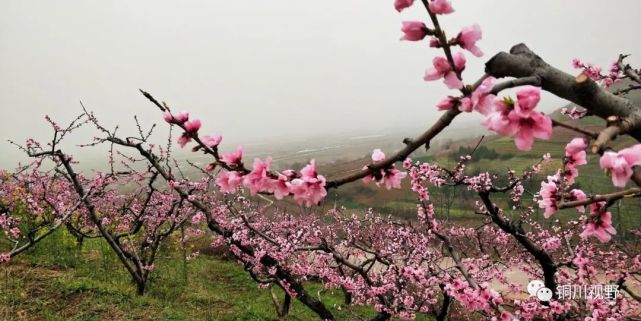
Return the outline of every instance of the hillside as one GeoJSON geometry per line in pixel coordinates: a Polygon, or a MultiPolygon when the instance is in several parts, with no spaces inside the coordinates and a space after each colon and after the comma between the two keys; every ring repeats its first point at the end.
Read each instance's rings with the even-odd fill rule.
{"type": "MultiPolygon", "coordinates": [[[[509,170],[523,171],[539,161],[544,153],[550,153],[553,159],[533,181],[526,185],[526,199],[538,191],[540,187],[537,183],[560,168],[565,146],[571,139],[581,135],[564,128],[554,128],[552,138],[547,141],[537,140],[531,151],[524,152],[516,149],[512,138],[490,135],[483,137],[480,147],[497,155],[489,158],[477,154],[467,166],[467,172],[488,171],[499,175],[504,174],[509,170]]],[[[348,186],[344,186],[338,191],[332,191],[332,196],[338,203],[350,208],[363,208],[370,207],[402,217],[413,218],[415,214],[415,195],[407,188],[391,191],[376,188],[374,184],[353,184],[348,186]]],[[[431,190],[437,209],[437,214],[446,218],[476,221],[480,218],[474,214],[474,197],[462,188],[455,189],[447,188],[431,190]]],[[[453,167],[462,151],[476,146],[481,138],[480,134],[476,137],[448,141],[448,144],[417,157],[413,155],[414,160],[434,162],[446,167],[453,167]]],[[[590,192],[601,194],[616,191],[609,179],[598,166],[598,155],[588,154],[588,165],[580,167],[580,175],[575,186],[590,192]]],[[[634,227],[641,227],[641,218],[638,214],[641,202],[635,201],[622,202],[613,207],[614,220],[619,224],[634,227]]],[[[368,155],[346,163],[336,162],[321,168],[323,173],[328,173],[329,178],[343,175],[351,170],[360,168],[369,162],[368,155]]],[[[560,113],[560,108],[550,115],[554,119],[581,126],[593,131],[597,131],[603,128],[605,122],[600,118],[593,116],[574,121],[560,113]]],[[[633,143],[633,139],[626,137],[619,137],[610,145],[618,149],[633,143]]],[[[501,205],[508,205],[508,197],[504,195],[495,195],[501,205]]],[[[628,96],[634,101],[641,102],[641,93],[633,92],[628,96]]],[[[576,212],[566,211],[558,217],[576,217],[576,212]]],[[[616,90],[626,84],[612,88],[616,90]]]]}
{"type": "MultiPolygon", "coordinates": [[[[87,321],[110,320],[116,321],[189,320],[218,320],[222,321],[247,320],[279,320],[269,290],[259,288],[239,263],[226,258],[223,252],[212,252],[205,240],[189,241],[187,246],[191,251],[201,249],[201,254],[195,259],[183,262],[177,242],[170,242],[162,249],[149,285],[149,291],[143,296],[136,296],[129,276],[111,249],[99,239],[86,241],[80,248],[66,230],[59,230],[31,251],[13,260],[0,270],[0,321],[40,321],[44,320],[87,321]]],[[[359,306],[344,306],[344,299],[341,291],[323,289],[321,284],[309,282],[307,288],[313,294],[322,298],[339,320],[357,321],[364,317],[372,318],[375,314],[374,308],[359,306]]],[[[293,300],[288,320],[315,320],[317,316],[297,300],[293,300]]],[[[278,289],[274,292],[282,299],[284,294],[278,289]]]]}

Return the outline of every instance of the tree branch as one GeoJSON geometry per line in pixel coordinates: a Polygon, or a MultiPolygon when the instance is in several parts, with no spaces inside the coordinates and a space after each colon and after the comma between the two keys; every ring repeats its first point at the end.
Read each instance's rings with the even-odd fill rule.
{"type": "Polygon", "coordinates": [[[533,52],[525,44],[519,44],[511,48],[510,53],[502,52],[497,54],[486,63],[486,73],[498,78],[505,77],[523,78],[535,76],[541,78],[541,87],[548,92],[588,109],[591,113],[605,119],[613,115],[619,116],[622,120],[621,133],[627,133],[641,142],[641,108],[625,98],[610,93],[588,77],[583,74],[575,77],[551,66],[533,52]]]}
{"type": "Polygon", "coordinates": [[[397,162],[405,160],[410,154],[425,144],[429,149],[429,145],[432,139],[444,130],[460,112],[456,109],[451,109],[445,113],[426,131],[420,136],[417,139],[408,141],[404,148],[392,156],[378,163],[368,165],[367,168],[356,173],[334,180],[327,182],[326,187],[328,188],[335,188],[350,182],[356,181],[382,169],[388,168],[397,162]]]}
{"type": "Polygon", "coordinates": [[[574,126],[564,122],[553,120],[552,121],[553,126],[561,127],[580,133],[589,137],[593,139],[596,139],[599,135],[597,133],[583,129],[577,126],[574,126]]]}
{"type": "Polygon", "coordinates": [[[630,189],[614,193],[602,195],[594,195],[584,200],[578,201],[563,202],[558,204],[556,208],[561,209],[572,208],[574,207],[588,205],[594,203],[603,201],[608,202],[615,201],[624,198],[637,197],[641,197],[641,188],[630,188],[630,189]]]}

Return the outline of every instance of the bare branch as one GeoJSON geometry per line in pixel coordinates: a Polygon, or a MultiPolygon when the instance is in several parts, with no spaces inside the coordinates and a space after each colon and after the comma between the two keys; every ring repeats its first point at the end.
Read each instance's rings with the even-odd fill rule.
{"type": "Polygon", "coordinates": [[[564,122],[553,120],[552,121],[553,126],[563,127],[564,128],[569,129],[587,136],[593,139],[595,139],[600,135],[596,133],[588,130],[586,130],[577,126],[574,126],[564,122]]]}

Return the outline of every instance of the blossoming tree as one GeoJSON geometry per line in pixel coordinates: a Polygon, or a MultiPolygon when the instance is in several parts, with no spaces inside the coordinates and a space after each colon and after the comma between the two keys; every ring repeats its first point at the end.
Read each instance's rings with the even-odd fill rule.
{"type": "Polygon", "coordinates": [[[572,64],[581,71],[576,77],[551,66],[522,43],[487,60],[484,77],[471,81],[464,79],[467,51],[477,58],[485,55],[477,45],[482,36],[481,27],[473,23],[448,40],[438,17],[456,12],[449,0],[396,0],[393,7],[400,12],[413,5],[425,6],[427,21],[403,21],[402,41],[425,41],[437,52],[424,76],[425,82],[440,80],[453,92],[434,107],[444,112],[432,126],[415,139],[405,139],[403,147],[389,155],[375,148],[370,164],[352,174],[331,179],[318,172],[314,159],[301,169],[273,170],[271,158],[253,160],[251,168],[245,165],[243,147],[224,152],[221,136],[202,135],[201,122],[187,112],[175,112],[145,91],[140,91],[159,109],[166,124],[180,131],[177,143],[210,157],[198,181],[184,177],[171,155],[171,148],[152,143],[150,131],[137,137],[121,137],[107,129],[88,110],[64,131],[52,122],[55,135],[48,148],[30,140],[22,148],[36,160],[32,165],[2,175],[0,226],[14,246],[0,257],[0,263],[34,245],[64,223],[78,235],[97,234],[109,244],[138,285],[138,293],[142,295],[158,246],[182,225],[211,233],[213,246],[226,247],[258,284],[267,288],[280,287],[286,294],[283,303],[273,296],[279,315],[286,316],[293,297],[326,320],[335,319],[333,309],[305,289],[308,281],[322,282],[325,287],[342,289],[346,304],[366,304],[376,308],[375,320],[412,319],[424,313],[438,320],[631,320],[641,315],[641,246],[633,240],[612,238],[619,232],[612,223],[611,206],[617,201],[641,197],[641,144],[635,143],[615,151],[612,142],[621,135],[641,142],[641,106],[625,97],[631,91],[641,89],[641,73],[625,63],[626,56],[620,55],[607,71],[575,59],[572,64]],[[540,190],[528,191],[524,186],[550,165],[550,154],[542,155],[524,171],[468,173],[466,165],[475,155],[463,155],[453,167],[410,160],[411,153],[429,143],[462,113],[479,113],[483,118],[481,124],[498,135],[512,138],[516,149],[528,152],[538,140],[550,139],[556,126],[576,133],[563,150],[561,166],[540,182],[540,190]],[[329,190],[359,182],[397,190],[407,180],[416,200],[416,218],[408,221],[372,211],[357,214],[338,207],[322,213],[315,206],[325,201],[329,190]],[[145,170],[134,170],[136,158],[121,156],[129,171],[100,174],[88,179],[74,171],[72,158],[57,149],[63,136],[89,122],[100,134],[91,145],[107,144],[116,149],[138,153],[145,165],[145,170]],[[477,195],[475,214],[480,218],[475,226],[461,226],[440,218],[431,194],[442,187],[456,187],[477,195]],[[592,115],[602,118],[605,125],[598,131],[555,120],[538,110],[542,90],[582,107],[563,112],[572,119],[592,115]],[[575,184],[583,166],[597,159],[618,190],[612,193],[584,190],[575,184]],[[590,288],[601,284],[617,291],[614,296],[596,295],[567,299],[566,285],[590,288]],[[515,273],[540,281],[551,297],[528,296],[523,286],[508,276],[515,273]],[[136,193],[121,194],[110,186],[129,183],[139,186],[136,193]],[[288,198],[311,211],[274,206],[275,202],[288,198]],[[625,79],[631,85],[613,93],[608,87],[625,79]],[[567,220],[556,219],[560,210],[571,209],[574,216],[567,220]],[[516,97],[500,96],[505,89],[516,89],[516,97]],[[508,195],[510,206],[494,200],[500,195],[508,195]],[[270,206],[255,202],[257,196],[270,199],[270,206]],[[42,166],[45,159],[53,160],[53,170],[42,166]],[[543,211],[543,220],[537,217],[538,208],[543,211]]]}

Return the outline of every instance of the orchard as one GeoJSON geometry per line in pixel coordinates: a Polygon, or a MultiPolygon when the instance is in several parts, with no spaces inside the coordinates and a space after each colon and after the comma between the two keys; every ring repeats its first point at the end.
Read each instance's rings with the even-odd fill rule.
{"type": "MultiPolygon", "coordinates": [[[[146,295],[164,245],[184,242],[190,235],[206,238],[210,248],[225,250],[256,284],[256,291],[281,289],[284,297],[273,296],[276,314],[284,319],[290,316],[290,307],[296,300],[321,320],[338,320],[336,310],[351,306],[365,306],[375,311],[373,320],[547,320],[641,320],[641,228],[613,222],[613,206],[620,203],[638,204],[641,193],[641,105],[627,97],[641,88],[641,70],[629,65],[623,52],[603,68],[577,58],[567,57],[576,72],[571,75],[552,65],[525,44],[516,44],[506,52],[490,53],[483,51],[483,26],[471,22],[460,30],[450,30],[444,18],[465,9],[458,0],[398,0],[385,5],[399,13],[400,39],[408,46],[421,46],[430,59],[430,66],[415,66],[428,86],[446,86],[451,93],[434,106],[441,114],[424,132],[413,138],[399,138],[398,150],[372,149],[370,163],[343,176],[331,177],[320,170],[322,164],[312,159],[301,168],[276,168],[272,163],[279,154],[248,160],[245,147],[225,144],[224,136],[202,130],[204,124],[216,125],[216,119],[206,119],[165,102],[145,90],[139,90],[149,103],[143,118],[158,124],[144,127],[139,117],[131,118],[138,130],[138,136],[119,135],[118,124],[101,121],[85,104],[74,121],[63,125],[46,116],[50,140],[13,142],[31,161],[0,173],[0,227],[4,240],[0,244],[0,270],[61,229],[74,236],[80,247],[86,238],[106,243],[130,277],[135,295],[146,295]],[[482,139],[467,154],[457,155],[453,166],[412,159],[415,152],[427,149],[447,127],[467,113],[476,114],[487,131],[507,139],[518,151],[527,152],[553,136],[557,128],[574,133],[562,150],[548,150],[519,169],[469,171],[482,139]],[[329,194],[358,183],[391,192],[397,189],[410,189],[414,199],[413,218],[400,218],[392,212],[356,211],[332,203],[329,194]],[[84,149],[107,146],[109,170],[90,173],[79,170],[75,156],[67,152],[66,139],[82,128],[91,128],[94,136],[84,149]],[[469,213],[477,218],[471,225],[444,218],[436,193],[444,189],[461,190],[475,199],[469,213]],[[540,111],[542,93],[550,93],[578,107],[563,110],[563,121],[540,111]],[[611,185],[588,189],[577,183],[586,165],[596,163],[611,185]],[[173,153],[180,148],[206,157],[206,164],[190,163],[198,178],[186,176],[173,153]],[[310,283],[343,293],[343,302],[329,304],[323,295],[309,290],[310,283]],[[484,75],[476,80],[466,76],[466,63],[473,59],[485,61],[484,75]],[[424,20],[403,21],[404,10],[422,6],[424,20]],[[572,122],[585,117],[599,117],[599,128],[572,122]],[[170,128],[169,137],[160,137],[153,131],[158,125],[170,128]],[[542,282],[529,294],[526,285],[536,279],[542,282]],[[520,282],[509,275],[520,274],[520,282]]],[[[188,253],[189,260],[199,260],[198,253],[188,253]]]]}

